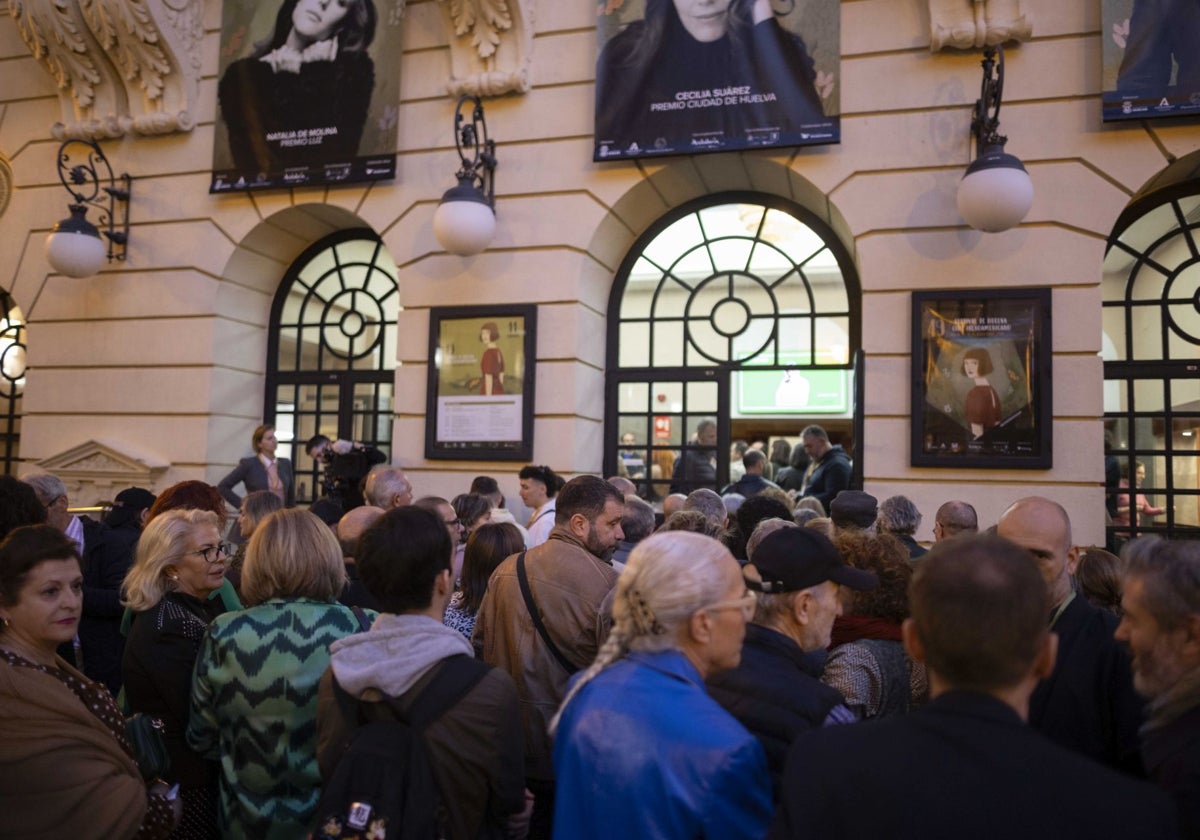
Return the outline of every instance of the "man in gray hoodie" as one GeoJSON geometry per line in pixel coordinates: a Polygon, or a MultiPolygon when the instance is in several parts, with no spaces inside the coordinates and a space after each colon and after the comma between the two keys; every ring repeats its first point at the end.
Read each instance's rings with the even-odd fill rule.
{"type": "Polygon", "coordinates": [[[482,673],[460,698],[424,728],[423,735],[448,820],[444,827],[450,839],[523,836],[529,813],[524,786],[523,738],[516,687],[507,673],[474,660],[471,644],[462,634],[441,622],[454,588],[450,565],[454,547],[442,519],[427,510],[408,506],[387,511],[360,536],[357,561],[361,578],[384,609],[368,631],[344,638],[332,646],[331,666],[321,682],[318,705],[318,758],[324,780],[331,777],[346,739],[358,722],[338,704],[332,679],[350,696],[368,702],[393,697],[406,709],[448,668],[477,668],[482,673]]]}

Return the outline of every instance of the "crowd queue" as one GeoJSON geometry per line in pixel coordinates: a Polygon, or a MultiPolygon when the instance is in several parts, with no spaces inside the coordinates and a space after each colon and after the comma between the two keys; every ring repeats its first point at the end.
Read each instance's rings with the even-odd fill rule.
{"type": "Polygon", "coordinates": [[[840,449],[817,437],[788,488],[763,479],[764,454],[749,448],[735,486],[668,495],[659,514],[629,476],[561,478],[545,465],[520,469],[520,496],[533,515],[516,522],[493,476],[480,476],[454,499],[418,495],[407,475],[367,446],[315,437],[308,450],[331,473],[325,498],[308,510],[293,508],[292,465],[275,456],[274,428],[254,432],[254,452],[216,487],[188,480],[154,495],[138,487],[120,492],[104,524],[69,515],[66,486],[46,472],[0,482],[0,835],[26,838],[396,838],[427,813],[426,836],[452,838],[1055,838],[1200,838],[1200,542],[1136,539],[1114,554],[1074,545],[1068,511],[1050,498],[1020,497],[983,530],[969,501],[950,499],[938,509],[930,550],[914,540],[922,516],[911,500],[828,487],[845,465],[840,449]],[[398,765],[405,772],[386,778],[406,810],[360,793],[344,813],[333,806],[351,772],[364,791],[398,765]],[[828,458],[820,494],[805,492],[828,458]]]}

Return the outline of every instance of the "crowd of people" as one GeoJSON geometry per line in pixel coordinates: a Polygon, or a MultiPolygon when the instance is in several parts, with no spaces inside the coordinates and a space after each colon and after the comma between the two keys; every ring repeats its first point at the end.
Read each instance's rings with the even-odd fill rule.
{"type": "Polygon", "coordinates": [[[764,459],[747,450],[738,493],[697,488],[654,511],[626,476],[560,478],[548,466],[528,465],[517,476],[530,517],[515,523],[494,476],[479,476],[454,499],[418,494],[406,472],[339,441],[317,444],[363,454],[368,470],[331,522],[296,507],[269,428],[255,432],[255,454],[218,487],[187,480],[155,494],[137,487],[119,493],[105,524],[70,516],[66,486],[46,472],[0,479],[0,801],[10,836],[243,838],[390,837],[424,819],[431,836],[465,838],[1200,837],[1200,543],[1142,537],[1115,554],[1074,544],[1068,511],[1050,498],[1018,497],[995,523],[980,523],[971,503],[951,498],[937,509],[932,548],[915,541],[921,515],[911,500],[842,489],[825,502],[753,480],[764,459]],[[146,719],[166,752],[164,762],[146,742],[146,719]]]}

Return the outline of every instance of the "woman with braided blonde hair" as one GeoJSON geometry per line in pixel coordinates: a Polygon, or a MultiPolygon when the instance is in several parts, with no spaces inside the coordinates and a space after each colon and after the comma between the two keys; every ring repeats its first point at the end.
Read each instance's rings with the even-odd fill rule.
{"type": "Polygon", "coordinates": [[[617,837],[762,838],[773,814],[765,756],[757,740],[707,694],[703,682],[709,675],[738,665],[746,623],[754,613],[755,596],[748,592],[736,560],[719,541],[693,532],[663,532],[643,540],[633,549],[616,585],[613,607],[614,628],[591,666],[576,677],[552,724],[556,786],[554,836],[602,840],[617,837]]]}

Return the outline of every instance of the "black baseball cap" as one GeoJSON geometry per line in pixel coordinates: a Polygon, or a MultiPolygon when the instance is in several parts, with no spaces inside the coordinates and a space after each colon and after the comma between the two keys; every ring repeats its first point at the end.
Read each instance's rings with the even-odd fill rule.
{"type": "Polygon", "coordinates": [[[803,590],[820,584],[828,580],[855,590],[873,590],[879,585],[875,574],[848,566],[828,538],[812,529],[785,527],[770,534],[759,543],[754,553],[753,562],[745,566],[747,587],[752,590],[773,594],[803,590]]]}
{"type": "Polygon", "coordinates": [[[148,490],[138,487],[130,487],[118,493],[115,498],[114,503],[133,511],[139,511],[152,507],[157,497],[148,490]]]}

